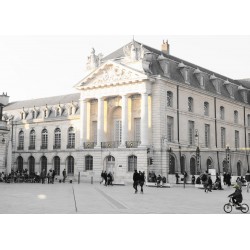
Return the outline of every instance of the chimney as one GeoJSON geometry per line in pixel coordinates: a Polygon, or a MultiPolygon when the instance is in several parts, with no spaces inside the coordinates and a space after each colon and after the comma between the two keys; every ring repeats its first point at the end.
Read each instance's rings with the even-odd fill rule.
{"type": "Polygon", "coordinates": [[[169,54],[170,50],[170,46],[167,39],[166,42],[163,40],[163,45],[162,43],[161,51],[166,54],[169,54]]]}

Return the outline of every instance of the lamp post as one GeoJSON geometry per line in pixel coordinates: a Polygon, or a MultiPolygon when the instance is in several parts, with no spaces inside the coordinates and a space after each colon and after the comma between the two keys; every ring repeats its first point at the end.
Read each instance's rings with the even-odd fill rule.
{"type": "Polygon", "coordinates": [[[230,161],[230,148],[227,144],[226,149],[226,154],[227,166],[227,170],[229,170],[229,167],[231,172],[232,172],[230,161]]]}
{"type": "Polygon", "coordinates": [[[199,145],[196,149],[196,164],[197,174],[200,174],[200,150],[199,145]]]}
{"type": "Polygon", "coordinates": [[[170,146],[168,150],[169,154],[169,171],[167,171],[167,183],[168,181],[168,176],[170,171],[170,167],[172,164],[171,157],[172,149],[170,146]]]}

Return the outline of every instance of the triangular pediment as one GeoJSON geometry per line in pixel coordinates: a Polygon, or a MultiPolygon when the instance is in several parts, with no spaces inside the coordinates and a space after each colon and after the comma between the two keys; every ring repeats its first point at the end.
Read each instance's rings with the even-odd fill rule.
{"type": "Polygon", "coordinates": [[[78,89],[85,89],[102,87],[107,86],[125,84],[125,83],[143,81],[141,80],[149,79],[147,75],[138,71],[137,70],[122,64],[113,62],[114,61],[107,61],[102,65],[88,75],[78,83],[75,87],[78,89]]]}

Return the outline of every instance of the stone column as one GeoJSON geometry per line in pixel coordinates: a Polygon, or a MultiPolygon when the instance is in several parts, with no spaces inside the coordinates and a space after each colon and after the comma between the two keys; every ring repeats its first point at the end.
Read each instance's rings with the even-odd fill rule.
{"type": "Polygon", "coordinates": [[[148,94],[146,93],[142,93],[141,96],[141,146],[148,146],[149,142],[148,141],[148,94]]]}
{"type": "Polygon", "coordinates": [[[98,98],[98,113],[97,130],[97,143],[96,147],[101,147],[101,143],[103,140],[104,121],[104,99],[105,98],[102,97],[98,98]]]}
{"type": "Polygon", "coordinates": [[[128,97],[127,95],[123,95],[122,98],[122,136],[121,147],[126,147],[126,143],[128,135],[128,97]]]}
{"type": "Polygon", "coordinates": [[[83,143],[86,142],[86,132],[87,116],[87,100],[85,99],[81,99],[80,102],[80,148],[84,147],[83,146],[83,143]]]}

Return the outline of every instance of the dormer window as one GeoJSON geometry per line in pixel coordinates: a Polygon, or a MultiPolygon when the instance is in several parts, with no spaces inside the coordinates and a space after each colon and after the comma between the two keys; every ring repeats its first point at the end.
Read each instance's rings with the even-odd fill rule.
{"type": "Polygon", "coordinates": [[[218,78],[214,75],[213,75],[209,77],[211,78],[210,79],[213,84],[215,88],[217,93],[220,94],[221,94],[221,84],[218,78]]]}
{"type": "Polygon", "coordinates": [[[48,116],[48,110],[46,108],[44,111],[44,118],[47,118],[48,116]]]}
{"type": "Polygon", "coordinates": [[[228,80],[224,82],[224,84],[230,95],[230,97],[234,99],[234,84],[230,82],[228,80]]]}
{"type": "Polygon", "coordinates": [[[21,120],[25,119],[24,118],[24,113],[22,111],[21,116],[21,120]]]}
{"type": "Polygon", "coordinates": [[[158,60],[161,68],[164,74],[164,76],[168,77],[169,79],[170,75],[170,70],[169,61],[162,55],[160,55],[157,60],[158,60]]]}
{"type": "Polygon", "coordinates": [[[35,113],[34,109],[31,113],[32,115],[32,119],[35,119],[35,113]]]}
{"type": "Polygon", "coordinates": [[[196,77],[200,85],[200,87],[204,89],[205,87],[204,76],[202,72],[197,68],[194,72],[194,74],[196,77]]]}
{"type": "Polygon", "coordinates": [[[56,108],[56,116],[60,116],[60,108],[56,108]]]}
{"type": "Polygon", "coordinates": [[[178,68],[179,68],[184,79],[185,83],[190,84],[189,82],[189,78],[188,71],[189,71],[186,65],[182,62],[178,64],[178,68]]]}
{"type": "Polygon", "coordinates": [[[69,106],[69,115],[72,115],[73,109],[72,105],[70,108],[69,106]]]}
{"type": "Polygon", "coordinates": [[[244,102],[247,103],[248,102],[247,97],[247,91],[249,90],[241,86],[240,87],[239,85],[238,90],[240,93],[242,97],[244,102]]]}

